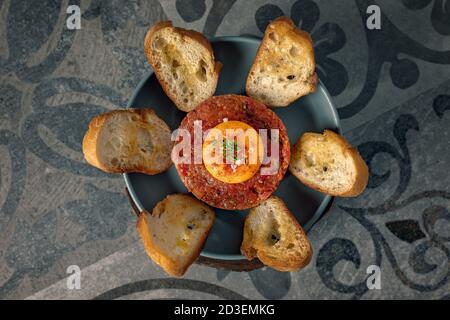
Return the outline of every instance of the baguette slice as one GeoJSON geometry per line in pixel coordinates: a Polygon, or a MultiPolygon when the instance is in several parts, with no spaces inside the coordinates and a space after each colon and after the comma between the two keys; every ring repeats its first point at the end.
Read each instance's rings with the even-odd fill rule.
{"type": "Polygon", "coordinates": [[[289,171],[306,185],[316,190],[333,196],[352,197],[359,195],[365,190],[368,182],[368,167],[356,149],[355,149],[341,136],[329,130],[325,130],[323,134],[315,133],[304,133],[297,142],[292,151],[289,171]]]}
{"type": "Polygon", "coordinates": [[[275,107],[284,107],[301,97],[315,91],[318,79],[315,70],[315,61],[312,40],[308,33],[296,28],[292,20],[286,17],[280,17],[269,24],[265,31],[263,39],[257,52],[256,57],[248,76],[246,84],[246,89],[247,95],[261,101],[268,106],[275,107]]]}
{"type": "Polygon", "coordinates": [[[281,271],[294,271],[303,268],[310,262],[312,254],[312,248],[306,235],[294,216],[289,211],[282,200],[276,196],[272,196],[256,207],[251,209],[245,220],[243,239],[241,246],[241,253],[249,260],[258,257],[260,261],[274,269],[281,271]]]}
{"type": "Polygon", "coordinates": [[[173,143],[171,140],[171,132],[166,123],[155,114],[153,110],[149,109],[127,109],[125,110],[116,110],[99,115],[92,119],[83,140],[83,151],[86,161],[90,164],[106,172],[113,173],[139,172],[152,175],[166,170],[172,164],[171,157],[171,151],[173,143]]]}
{"type": "Polygon", "coordinates": [[[182,276],[199,255],[202,248],[215,219],[215,214],[213,210],[205,204],[191,196],[182,194],[174,194],[168,196],[156,205],[152,213],[144,212],[140,214],[137,224],[137,229],[142,239],[146,251],[150,258],[164,269],[169,274],[173,276],[182,276]]]}
{"type": "Polygon", "coordinates": [[[166,21],[158,23],[149,29],[144,41],[144,52],[158,79],[164,91],[180,110],[187,112],[191,111],[201,102],[212,96],[215,92],[221,67],[221,62],[215,62],[214,54],[211,46],[206,37],[196,31],[173,27],[171,21],[166,21]]]}

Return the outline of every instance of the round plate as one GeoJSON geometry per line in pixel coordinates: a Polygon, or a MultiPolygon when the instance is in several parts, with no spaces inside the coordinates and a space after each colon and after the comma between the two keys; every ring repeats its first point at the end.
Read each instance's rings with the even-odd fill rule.
{"type": "MultiPolygon", "coordinates": [[[[337,112],[323,84],[319,82],[316,92],[301,98],[285,108],[272,108],[284,123],[287,129],[291,145],[295,143],[303,133],[308,131],[321,132],[325,129],[330,129],[340,133],[340,126],[337,112]]],[[[215,95],[232,94],[245,95],[245,82],[260,43],[260,39],[249,37],[222,37],[211,40],[216,59],[224,63],[215,95]]],[[[239,251],[242,238],[243,223],[248,210],[240,211],[229,211],[215,208],[216,220],[203,249],[201,255],[209,258],[225,260],[238,260],[243,258],[239,251]]],[[[274,194],[283,199],[290,210],[296,217],[306,232],[318,221],[331,203],[332,197],[317,192],[305,186],[287,171],[285,176],[274,194]]],[[[124,174],[124,178],[131,197],[139,211],[146,210],[151,212],[154,206],[169,194],[187,192],[177,173],[174,165],[166,172],[152,176],[138,173],[124,174]]],[[[186,113],[179,111],[163,91],[153,72],[149,72],[137,87],[127,106],[137,108],[151,108],[155,110],[156,114],[166,122],[173,131],[177,128],[186,113]]]]}

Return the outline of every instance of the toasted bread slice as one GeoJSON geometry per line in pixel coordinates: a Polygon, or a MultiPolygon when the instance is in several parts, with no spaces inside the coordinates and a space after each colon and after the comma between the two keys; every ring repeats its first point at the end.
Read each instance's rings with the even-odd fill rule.
{"type": "Polygon", "coordinates": [[[166,170],[172,164],[171,157],[171,151],[173,144],[171,140],[171,132],[166,123],[155,114],[153,110],[149,109],[127,109],[125,110],[116,110],[102,114],[93,118],[89,124],[89,128],[84,137],[83,142],[83,151],[86,161],[92,165],[106,172],[113,173],[139,172],[149,174],[156,174],[166,170]]]}
{"type": "Polygon", "coordinates": [[[311,259],[312,253],[312,249],[309,241],[305,233],[295,218],[290,212],[282,200],[276,196],[272,196],[256,207],[251,209],[245,220],[243,239],[241,246],[241,252],[246,258],[250,260],[256,257],[263,263],[274,269],[281,271],[294,271],[302,268],[308,264],[311,259]]]}
{"type": "Polygon", "coordinates": [[[169,274],[173,276],[182,276],[199,255],[202,248],[215,219],[215,214],[213,210],[205,204],[191,196],[182,194],[174,194],[168,196],[156,205],[152,213],[144,212],[140,214],[137,224],[137,229],[143,241],[144,246],[147,253],[152,260],[159,265],[169,274]]]}
{"type": "Polygon", "coordinates": [[[353,197],[362,193],[366,187],[368,182],[368,167],[356,149],[355,149],[341,136],[329,130],[325,130],[323,134],[317,133],[304,133],[297,142],[292,151],[289,169],[291,173],[308,186],[314,189],[327,194],[335,196],[348,197],[353,197]]]}
{"type": "Polygon", "coordinates": [[[256,57],[248,76],[246,84],[246,89],[247,95],[256,99],[271,107],[284,107],[301,97],[315,91],[318,79],[315,70],[315,61],[312,40],[308,33],[296,28],[292,20],[286,17],[280,17],[269,24],[265,31],[263,39],[257,52],[256,57]]]}
{"type": "Polygon", "coordinates": [[[214,54],[211,46],[206,37],[196,31],[173,27],[170,21],[164,22],[159,22],[149,29],[144,41],[144,52],[158,79],[164,91],[180,110],[187,112],[192,110],[201,102],[212,96],[215,92],[221,67],[221,62],[215,62],[214,54]]]}

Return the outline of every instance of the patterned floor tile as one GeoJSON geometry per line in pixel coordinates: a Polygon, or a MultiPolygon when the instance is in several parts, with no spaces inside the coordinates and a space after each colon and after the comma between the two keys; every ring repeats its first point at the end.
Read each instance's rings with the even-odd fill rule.
{"type": "Polygon", "coordinates": [[[44,297],[49,298],[93,298],[106,293],[117,298],[217,297],[274,298],[446,298],[449,291],[449,193],[447,169],[450,162],[449,142],[450,74],[450,11],[438,1],[375,1],[362,0],[331,3],[325,0],[269,1],[235,1],[172,0],[166,1],[75,0],[70,3],[81,6],[82,30],[72,31],[65,27],[66,3],[47,0],[37,2],[0,0],[0,232],[0,298],[44,297]],[[161,19],[171,19],[178,25],[195,29],[209,36],[244,35],[260,36],[270,20],[282,14],[292,17],[295,23],[312,34],[320,77],[330,92],[341,116],[345,134],[371,164],[370,188],[361,198],[337,201],[333,210],[310,233],[315,253],[313,262],[303,272],[287,274],[267,269],[246,273],[220,271],[195,265],[184,280],[167,279],[145,256],[134,230],[135,220],[123,191],[124,185],[121,177],[104,174],[84,163],[80,143],[90,118],[95,114],[124,106],[148,68],[142,52],[142,40],[149,26],[161,19]],[[79,264],[85,277],[82,290],[68,292],[65,282],[67,265],[79,264]],[[381,265],[383,290],[366,290],[366,268],[372,264],[381,265]],[[368,30],[365,26],[367,6],[378,4],[382,11],[382,30],[368,30]]]}

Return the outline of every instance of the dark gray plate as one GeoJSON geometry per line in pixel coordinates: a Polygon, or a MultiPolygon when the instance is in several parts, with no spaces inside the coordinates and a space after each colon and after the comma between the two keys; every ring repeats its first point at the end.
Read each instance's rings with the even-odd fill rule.
{"type": "MultiPolygon", "coordinates": [[[[316,92],[300,99],[285,108],[277,108],[273,109],[285,124],[292,146],[302,134],[307,131],[322,132],[325,128],[340,132],[339,118],[327,91],[320,82],[316,92]]],[[[260,43],[260,39],[248,37],[222,37],[211,40],[216,59],[224,64],[215,95],[232,94],[238,94],[245,95],[245,81],[260,43]]],[[[332,197],[317,192],[305,186],[287,171],[275,194],[284,200],[290,210],[296,217],[307,232],[319,219],[331,203],[332,197]]],[[[211,258],[226,260],[237,260],[243,258],[240,252],[240,245],[242,238],[243,221],[247,211],[231,211],[216,209],[217,217],[201,255],[211,258]]],[[[187,191],[178,176],[176,169],[173,165],[167,172],[152,176],[141,174],[124,174],[125,181],[132,199],[139,210],[145,209],[151,211],[155,204],[169,194],[187,191]]],[[[166,96],[153,73],[149,72],[137,87],[128,105],[137,108],[149,107],[153,109],[169,126],[173,130],[178,127],[185,114],[177,109],[173,103],[166,96]]]]}

